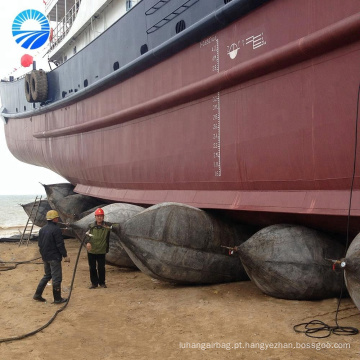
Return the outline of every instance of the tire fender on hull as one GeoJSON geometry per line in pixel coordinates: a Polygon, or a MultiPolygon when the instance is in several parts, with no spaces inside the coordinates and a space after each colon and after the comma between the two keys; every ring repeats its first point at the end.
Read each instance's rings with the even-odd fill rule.
{"type": "Polygon", "coordinates": [[[47,100],[48,94],[48,82],[46,72],[43,70],[33,70],[30,74],[26,74],[25,79],[25,92],[26,98],[28,102],[42,102],[47,100]]]}
{"type": "Polygon", "coordinates": [[[31,74],[29,73],[25,75],[25,92],[26,100],[29,102],[34,102],[31,91],[31,74]]]}

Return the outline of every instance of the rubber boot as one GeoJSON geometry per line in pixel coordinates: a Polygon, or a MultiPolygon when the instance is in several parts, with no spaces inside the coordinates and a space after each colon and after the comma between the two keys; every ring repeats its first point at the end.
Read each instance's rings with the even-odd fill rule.
{"type": "Polygon", "coordinates": [[[45,288],[46,284],[45,282],[45,286],[43,286],[40,284],[39,284],[33,297],[34,300],[42,302],[46,302],[46,298],[45,300],[42,296],[42,294],[45,288]]]}
{"type": "Polygon", "coordinates": [[[53,287],[54,304],[59,304],[67,302],[67,299],[61,297],[61,288],[59,287],[53,287]]]}

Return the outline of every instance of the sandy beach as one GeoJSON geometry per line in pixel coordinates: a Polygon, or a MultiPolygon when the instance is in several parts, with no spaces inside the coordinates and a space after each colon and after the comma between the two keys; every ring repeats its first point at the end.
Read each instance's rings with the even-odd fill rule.
{"type": "MultiPolygon", "coordinates": [[[[360,354],[359,336],[331,336],[324,339],[315,339],[294,332],[293,325],[317,319],[333,326],[338,299],[330,299],[319,301],[290,301],[273,298],[263,294],[251,281],[207,286],[177,286],[157,281],[137,271],[131,271],[107,265],[107,289],[89,289],[89,276],[86,252],[83,248],[80,256],[74,286],[69,304],[57,317],[51,325],[35,335],[17,341],[0,343],[1,359],[57,360],[72,359],[82,360],[119,359],[237,359],[328,359],[337,357],[344,359],[358,359],[360,354]]],[[[48,322],[60,306],[52,304],[52,289],[49,284],[43,295],[47,300],[46,304],[32,300],[33,293],[44,271],[41,264],[23,264],[13,270],[0,272],[1,286],[0,301],[2,307],[0,339],[19,336],[34,331],[48,322]]],[[[19,246],[15,243],[0,243],[0,257],[2,261],[21,261],[33,259],[39,256],[36,241],[27,246],[19,246]]],[[[63,264],[63,297],[68,295],[79,246],[78,240],[69,239],[65,242],[72,262],[63,264]]],[[[340,325],[360,328],[360,314],[349,297],[342,301],[338,318],[340,325]]]]}

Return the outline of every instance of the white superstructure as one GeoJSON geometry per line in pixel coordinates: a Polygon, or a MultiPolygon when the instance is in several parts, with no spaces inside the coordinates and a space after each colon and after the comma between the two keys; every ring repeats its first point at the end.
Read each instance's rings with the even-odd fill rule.
{"type": "MultiPolygon", "coordinates": [[[[51,29],[49,38],[45,45],[36,51],[28,51],[36,65],[36,69],[42,69],[46,71],[50,71],[70,58],[96,38],[125,14],[125,13],[142,0],[49,0],[45,2],[45,15],[49,21],[51,29]]],[[[25,76],[32,68],[20,66],[11,71],[3,80],[7,81],[25,76]]]]}
{"type": "Polygon", "coordinates": [[[142,0],[57,0],[53,0],[46,4],[45,14],[50,22],[52,30],[46,49],[47,58],[56,64],[60,64],[67,60],[83,48],[102,33],[129,10],[129,9],[142,0]]]}

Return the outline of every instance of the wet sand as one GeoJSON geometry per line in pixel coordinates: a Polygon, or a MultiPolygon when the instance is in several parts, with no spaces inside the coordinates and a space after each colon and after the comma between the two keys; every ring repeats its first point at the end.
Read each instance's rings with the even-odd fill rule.
{"type": "MultiPolygon", "coordinates": [[[[319,301],[290,301],[272,298],[260,292],[251,281],[205,286],[176,286],[156,281],[138,271],[131,271],[107,265],[107,289],[89,289],[89,276],[86,252],[83,248],[80,258],[70,302],[49,327],[30,337],[17,341],[0,343],[1,359],[59,360],[70,359],[84,360],[115,359],[265,359],[328,359],[333,358],[358,359],[360,354],[359,336],[331,336],[324,339],[313,339],[294,332],[293,325],[317,319],[333,326],[338,299],[330,299],[319,301]]],[[[31,299],[43,272],[42,264],[23,264],[13,270],[0,272],[1,285],[0,300],[2,310],[0,315],[1,325],[0,338],[16,337],[35,330],[45,324],[61,306],[52,304],[52,290],[49,284],[43,295],[48,301],[44,304],[31,299]]],[[[22,261],[35,258],[39,256],[36,242],[27,247],[12,243],[0,243],[0,257],[2,261],[22,261]]],[[[63,297],[68,294],[80,242],[69,238],[65,243],[72,262],[63,264],[63,297]]],[[[342,302],[338,318],[340,325],[360,328],[360,314],[350,299],[346,298],[342,302]]]]}

